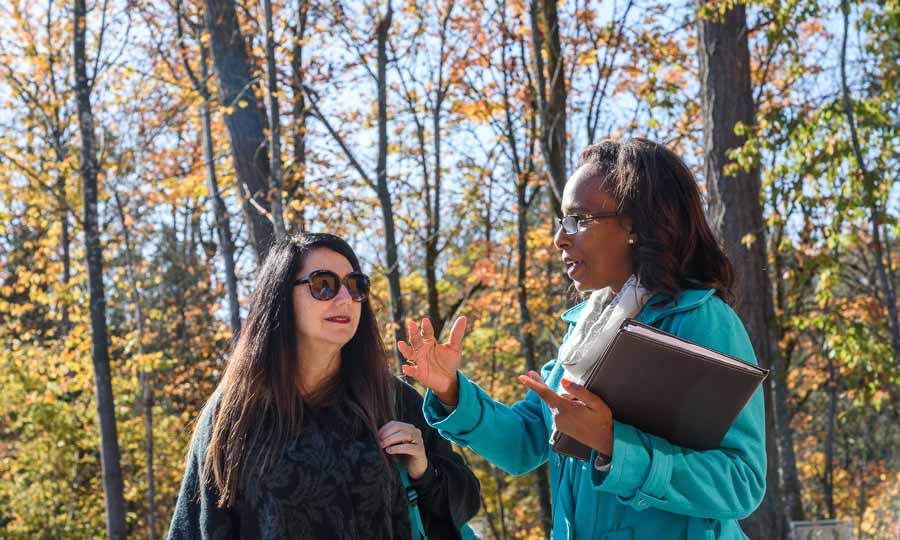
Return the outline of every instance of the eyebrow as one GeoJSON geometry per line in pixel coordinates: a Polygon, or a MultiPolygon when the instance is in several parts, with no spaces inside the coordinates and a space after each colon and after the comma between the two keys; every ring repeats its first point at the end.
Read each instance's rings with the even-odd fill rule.
{"type": "Polygon", "coordinates": [[[582,207],[576,207],[574,208],[570,208],[563,212],[564,215],[583,214],[587,214],[591,212],[587,209],[582,207]]]}

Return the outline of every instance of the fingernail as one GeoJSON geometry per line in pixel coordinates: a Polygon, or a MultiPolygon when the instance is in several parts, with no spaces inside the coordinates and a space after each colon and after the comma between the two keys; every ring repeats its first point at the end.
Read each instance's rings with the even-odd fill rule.
{"type": "Polygon", "coordinates": [[[561,383],[564,388],[569,388],[572,383],[568,380],[567,379],[563,379],[562,378],[561,383]]]}
{"type": "Polygon", "coordinates": [[[527,379],[527,377],[523,375],[519,375],[521,376],[518,376],[518,379],[521,383],[525,383],[527,379]]]}

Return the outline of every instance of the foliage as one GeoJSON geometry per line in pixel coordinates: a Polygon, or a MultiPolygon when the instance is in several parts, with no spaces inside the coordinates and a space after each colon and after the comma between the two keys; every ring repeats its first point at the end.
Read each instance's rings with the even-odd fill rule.
{"type": "MultiPolygon", "coordinates": [[[[756,0],[747,4],[757,122],[735,128],[748,134],[746,146],[733,150],[731,168],[760,166],[771,278],[804,506],[810,518],[853,518],[863,539],[897,536],[900,371],[891,342],[886,291],[875,272],[878,258],[887,266],[890,289],[898,286],[898,175],[900,156],[900,4],[893,0],[851,2],[847,58],[850,99],[868,175],[863,175],[851,140],[838,71],[842,32],[838,2],[756,0]],[[872,242],[877,227],[882,249],[872,242]]],[[[224,272],[203,151],[201,106],[210,100],[213,164],[237,245],[237,278],[242,301],[253,287],[254,257],[222,117],[242,103],[218,103],[214,77],[196,84],[210,37],[204,31],[202,1],[160,2],[90,2],[89,48],[101,167],[99,204],[114,390],[130,537],[148,538],[147,460],[142,380],[152,385],[156,536],[166,533],[193,422],[218,380],[230,340],[224,272]],[[183,13],[180,36],[175,7],[183,13]]],[[[401,285],[410,318],[429,315],[428,293],[437,292],[444,318],[453,304],[470,318],[463,369],[479,384],[507,404],[524,396],[515,376],[526,369],[524,337],[534,337],[538,365],[552,358],[565,329],[558,316],[570,300],[551,240],[554,229],[548,176],[535,131],[538,117],[530,3],[523,0],[405,0],[393,4],[387,75],[389,143],[388,176],[400,246],[401,285]],[[525,290],[532,323],[523,326],[517,286],[518,188],[530,196],[525,209],[525,290]]],[[[69,5],[11,0],[0,7],[0,355],[0,536],[12,538],[92,538],[104,535],[103,497],[90,340],[71,52],[72,18],[69,5]]],[[[273,1],[284,148],[284,198],[288,228],[333,231],[350,239],[373,278],[373,301],[385,337],[392,335],[381,212],[376,195],[348,157],[370,172],[376,160],[375,29],[386,3],[273,1]],[[298,6],[309,18],[301,36],[298,6]]],[[[568,171],[583,145],[607,136],[644,135],[671,144],[698,173],[702,154],[694,3],[577,0],[558,3],[567,90],[568,171]]],[[[509,477],[474,454],[464,451],[482,483],[483,517],[492,538],[539,538],[542,534],[533,476],[509,477]]],[[[238,12],[255,76],[264,79],[259,3],[240,2],[238,12]]],[[[705,2],[709,16],[727,8],[730,2],[705,2]]]]}

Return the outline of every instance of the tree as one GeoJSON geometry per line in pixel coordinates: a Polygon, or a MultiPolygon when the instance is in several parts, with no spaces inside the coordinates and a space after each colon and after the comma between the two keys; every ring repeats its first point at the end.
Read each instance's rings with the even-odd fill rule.
{"type": "MultiPolygon", "coordinates": [[[[307,88],[304,89],[310,102],[310,107],[316,117],[325,127],[330,135],[340,147],[347,160],[366,185],[376,193],[381,211],[384,230],[386,272],[388,281],[395,343],[405,338],[405,312],[400,280],[399,254],[392,197],[388,184],[387,160],[389,147],[388,138],[388,93],[387,78],[388,56],[388,40],[394,13],[391,0],[387,0],[383,14],[378,15],[375,28],[376,64],[374,72],[369,66],[367,58],[357,46],[359,59],[375,82],[377,109],[377,159],[374,178],[363,168],[353,151],[341,135],[328,120],[319,106],[314,93],[307,88]]],[[[337,24],[346,25],[346,18],[340,5],[335,5],[337,24]]],[[[399,369],[404,361],[397,348],[393,347],[395,361],[399,369]]]]}
{"type": "Polygon", "coordinates": [[[270,181],[270,197],[275,238],[280,239],[286,234],[283,216],[282,188],[283,184],[281,158],[281,134],[279,100],[277,77],[278,73],[275,57],[275,42],[271,0],[261,0],[262,7],[264,14],[264,36],[267,78],[266,83],[266,93],[269,133],[270,181]]]}
{"type": "Polygon", "coordinates": [[[106,503],[107,535],[111,540],[123,540],[126,536],[124,496],[114,402],[111,379],[103,277],[103,256],[98,227],[98,181],[99,167],[97,162],[93,112],[90,99],[94,80],[88,78],[85,37],[87,28],[85,0],[74,0],[74,28],[73,51],[75,91],[81,142],[80,164],[83,187],[85,251],[89,277],[92,350],[98,418],[100,422],[101,456],[106,503]]]}
{"type": "Polygon", "coordinates": [[[270,190],[269,180],[270,167],[264,131],[264,118],[254,91],[255,79],[251,73],[251,64],[239,24],[234,0],[204,0],[206,29],[209,33],[219,91],[218,96],[222,107],[231,145],[235,174],[243,201],[243,208],[251,243],[259,261],[263,261],[274,236],[274,229],[269,198],[270,190]]]}
{"type": "MultiPolygon", "coordinates": [[[[200,110],[202,145],[210,201],[215,218],[217,236],[222,250],[229,309],[230,323],[233,339],[240,334],[241,322],[237,280],[235,270],[235,248],[229,215],[220,191],[216,172],[212,128],[212,94],[208,85],[209,78],[208,67],[208,48],[202,41],[201,26],[191,21],[183,14],[181,0],[176,0],[175,10],[179,49],[181,56],[183,68],[190,80],[194,89],[202,98],[200,110]],[[199,39],[200,61],[200,78],[196,74],[190,64],[182,23],[188,24],[199,39]]],[[[177,76],[173,69],[173,76],[177,76]]]]}
{"type": "Polygon", "coordinates": [[[745,140],[741,127],[754,125],[756,112],[753,97],[745,6],[737,5],[716,13],[699,1],[698,39],[704,143],[704,174],[709,190],[711,217],[724,242],[725,250],[737,270],[736,310],[743,320],[762,366],[773,368],[774,375],[764,383],[767,424],[766,446],[769,455],[767,471],[766,495],[761,506],[744,524],[751,538],[786,538],[788,520],[799,512],[799,500],[787,506],[782,497],[782,477],[779,473],[783,460],[793,462],[792,441],[783,435],[788,428],[783,395],[775,393],[772,380],[781,376],[777,345],[779,341],[775,328],[771,281],[767,272],[766,233],[762,214],[759,166],[739,167],[731,163],[731,154],[743,147],[745,140]]]}
{"type": "Polygon", "coordinates": [[[534,79],[540,112],[540,141],[552,196],[553,211],[559,216],[563,188],[567,179],[566,172],[566,155],[567,86],[565,64],[560,43],[560,26],[557,5],[557,0],[530,0],[530,11],[532,34],[534,79]]]}

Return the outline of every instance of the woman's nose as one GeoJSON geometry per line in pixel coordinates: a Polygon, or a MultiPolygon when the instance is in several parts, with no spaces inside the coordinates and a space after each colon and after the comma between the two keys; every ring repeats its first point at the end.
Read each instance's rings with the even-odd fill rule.
{"type": "Polygon", "coordinates": [[[349,290],[346,285],[342,283],[339,288],[338,292],[333,301],[337,304],[341,304],[348,303],[352,301],[349,290]]]}
{"type": "Polygon", "coordinates": [[[559,225],[554,235],[553,240],[555,246],[560,250],[561,250],[571,245],[570,235],[566,234],[563,227],[559,225]]]}

